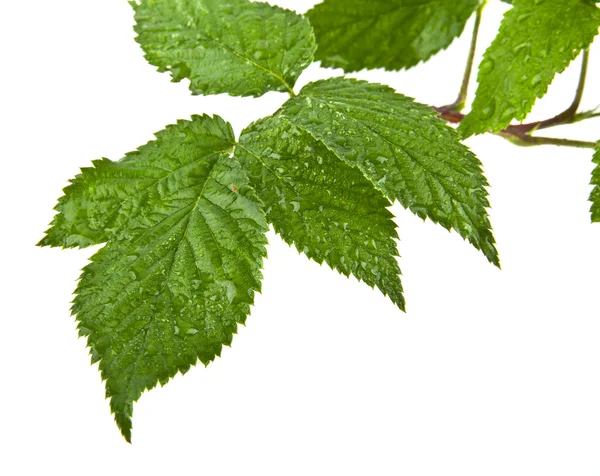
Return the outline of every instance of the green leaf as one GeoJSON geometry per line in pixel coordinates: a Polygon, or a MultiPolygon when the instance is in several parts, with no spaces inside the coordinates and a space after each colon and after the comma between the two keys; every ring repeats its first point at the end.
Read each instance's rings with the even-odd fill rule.
{"type": "Polygon", "coordinates": [[[544,96],[556,73],[562,72],[577,55],[591,44],[600,26],[600,10],[592,0],[515,0],[511,9],[506,13],[497,36],[485,53],[478,74],[478,87],[471,111],[461,123],[459,129],[464,137],[489,131],[496,132],[507,126],[514,118],[522,122],[531,110],[536,99],[544,96]]]}
{"type": "Polygon", "coordinates": [[[315,32],[318,46],[316,57],[323,66],[343,68],[347,72],[360,70],[366,68],[382,68],[393,70],[411,67],[449,46],[456,37],[460,36],[467,21],[480,4],[480,0],[433,0],[425,1],[403,0],[325,0],[307,13],[315,32]]]}
{"type": "Polygon", "coordinates": [[[376,286],[404,311],[404,304],[397,260],[396,232],[392,214],[387,209],[391,204],[358,169],[349,166],[308,133],[287,121],[284,116],[264,119],[253,124],[242,133],[236,154],[249,174],[252,185],[265,205],[268,220],[287,243],[295,245],[298,250],[319,263],[325,262],[346,276],[350,274],[372,286],[376,286]]]}
{"type": "Polygon", "coordinates": [[[435,111],[395,92],[389,87],[352,79],[334,78],[307,85],[298,96],[286,102],[278,114],[314,137],[340,158],[360,170],[390,199],[396,200],[422,218],[428,217],[448,229],[453,228],[484,253],[493,264],[500,265],[486,210],[489,205],[485,188],[487,182],[482,173],[480,161],[460,142],[457,133],[437,117],[435,111]]]}
{"type": "Polygon", "coordinates": [[[142,0],[137,4],[132,2],[135,13],[137,40],[145,52],[146,59],[162,72],[170,71],[174,82],[189,78],[192,94],[213,94],[226,93],[238,96],[259,96],[271,90],[290,92],[302,70],[311,63],[316,46],[313,33],[307,20],[293,12],[264,3],[241,0],[142,0]]]}
{"type": "Polygon", "coordinates": [[[596,165],[596,166],[592,174],[592,178],[591,183],[594,187],[591,193],[589,200],[592,202],[591,211],[592,222],[600,222],[600,142],[598,142],[594,156],[593,161],[596,165]]]}
{"type": "MultiPolygon", "coordinates": [[[[130,442],[132,407],[144,390],[166,382],[178,372],[185,373],[198,359],[206,365],[221,353],[222,344],[229,345],[238,323],[244,323],[255,293],[260,290],[262,260],[265,254],[267,224],[261,206],[244,173],[231,155],[232,133],[230,126],[218,117],[196,116],[190,121],[181,121],[157,134],[157,139],[117,162],[101,161],[92,169],[84,169],[62,201],[63,206],[96,208],[109,227],[103,236],[109,243],[97,252],[85,268],[77,288],[72,311],[77,318],[80,335],[87,336],[93,362],[98,361],[115,419],[125,438],[130,442]]],[[[71,230],[88,229],[83,212],[66,217],[68,208],[60,210],[66,224],[72,217],[71,230]]],[[[58,232],[48,239],[57,245],[64,236],[58,232]]],[[[93,238],[100,241],[100,233],[93,238]]]]}
{"type": "Polygon", "coordinates": [[[116,234],[120,234],[131,227],[130,217],[138,213],[141,205],[146,203],[150,198],[164,193],[165,186],[184,177],[195,163],[189,165],[178,157],[194,160],[214,151],[233,151],[235,139],[231,126],[219,117],[212,119],[207,116],[194,116],[192,121],[182,121],[176,126],[170,126],[156,135],[157,140],[148,143],[136,151],[129,153],[117,163],[105,158],[93,162],[93,167],[83,168],[65,189],[54,210],[58,211],[44,237],[39,244],[43,246],[83,247],[106,242],[116,234]],[[174,158],[165,157],[165,151],[173,151],[174,158]]]}

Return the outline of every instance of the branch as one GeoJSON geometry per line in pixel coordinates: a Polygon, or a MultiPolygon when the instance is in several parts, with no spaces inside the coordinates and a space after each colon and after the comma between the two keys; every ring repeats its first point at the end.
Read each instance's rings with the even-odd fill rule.
{"type": "Polygon", "coordinates": [[[584,91],[589,61],[589,48],[583,51],[581,71],[578,85],[575,97],[571,105],[566,110],[550,119],[527,124],[516,125],[507,127],[526,133],[533,131],[571,123],[576,116],[577,111],[579,108],[584,91]]]}
{"type": "Polygon", "coordinates": [[[579,148],[584,148],[595,149],[598,143],[592,142],[567,139],[546,137],[532,136],[528,134],[516,135],[501,131],[495,134],[503,137],[516,145],[523,146],[551,145],[560,146],[565,146],[579,148]]]}
{"type": "MultiPolygon", "coordinates": [[[[549,145],[566,146],[582,148],[596,148],[598,143],[583,141],[534,136],[530,135],[535,131],[577,122],[596,117],[600,117],[600,113],[594,110],[577,113],[583,96],[589,60],[589,48],[583,51],[581,71],[575,97],[571,105],[563,112],[549,119],[530,123],[515,125],[510,125],[495,134],[500,136],[519,146],[549,145]]],[[[451,105],[432,108],[438,112],[440,118],[452,124],[459,124],[466,116],[458,110],[464,105],[464,97],[461,101],[464,88],[465,96],[468,85],[468,77],[466,81],[467,87],[463,81],[463,87],[457,101],[451,105]]],[[[478,28],[476,26],[475,37],[478,28]]],[[[469,64],[467,70],[469,71],[469,64]]]]}

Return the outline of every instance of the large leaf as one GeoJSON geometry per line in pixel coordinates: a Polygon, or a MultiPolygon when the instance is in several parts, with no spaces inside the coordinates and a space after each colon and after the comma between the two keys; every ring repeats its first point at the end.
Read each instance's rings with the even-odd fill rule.
{"type": "Polygon", "coordinates": [[[57,245],[67,243],[70,236],[61,229],[66,227],[78,237],[94,228],[98,217],[107,228],[91,237],[95,241],[108,239],[108,244],[97,252],[83,271],[72,310],[79,323],[80,334],[87,337],[93,361],[98,361],[116,421],[126,439],[130,441],[132,406],[144,390],[166,382],[178,372],[185,372],[200,359],[205,365],[219,355],[223,344],[229,345],[238,323],[245,322],[255,291],[260,290],[262,260],[266,253],[266,223],[263,212],[245,175],[231,154],[233,136],[230,126],[219,118],[195,117],[190,121],[181,121],[157,134],[157,139],[117,162],[101,161],[92,169],[84,169],[61,201],[60,214],[43,243],[57,245]]]}
{"type": "Polygon", "coordinates": [[[305,131],[293,125],[281,116],[258,121],[243,132],[236,153],[249,174],[252,185],[265,205],[268,219],[285,241],[296,246],[298,250],[319,263],[325,262],[346,276],[350,274],[372,286],[376,286],[404,311],[404,305],[397,261],[396,232],[392,214],[387,209],[391,204],[359,170],[348,165],[305,131]]]}
{"type": "Polygon", "coordinates": [[[263,3],[235,0],[142,0],[138,3],[132,2],[135,12],[137,40],[145,51],[147,60],[161,71],[170,71],[174,82],[189,77],[192,94],[212,94],[225,93],[242,96],[259,96],[271,90],[290,92],[303,69],[311,63],[315,48],[314,36],[307,20],[293,12],[263,3]]]}
{"type": "Polygon", "coordinates": [[[396,200],[422,218],[427,217],[449,229],[453,228],[484,253],[491,262],[498,265],[498,257],[486,210],[489,205],[485,188],[487,182],[482,174],[480,162],[459,140],[455,131],[438,118],[433,110],[393,91],[390,87],[351,79],[334,78],[307,85],[298,96],[285,103],[279,114],[301,129],[309,133],[344,161],[358,168],[390,199],[396,200]]]}
{"type": "Polygon", "coordinates": [[[497,36],[486,52],[479,68],[478,79],[479,84],[471,111],[461,123],[459,129],[463,136],[504,129],[513,119],[523,120],[531,110],[536,99],[544,96],[556,73],[562,72],[577,55],[591,44],[600,26],[600,10],[593,0],[515,0],[511,9],[506,13],[497,36]]]}
{"type": "Polygon", "coordinates": [[[183,179],[189,180],[188,174],[205,155],[220,151],[233,151],[235,139],[231,126],[219,117],[194,116],[191,121],[182,121],[176,126],[170,126],[156,134],[157,139],[146,144],[117,162],[104,158],[93,162],[93,167],[84,168],[63,191],[64,195],[60,198],[56,207],[57,213],[40,244],[44,246],[83,247],[106,242],[110,237],[128,232],[132,225],[130,218],[138,214],[141,206],[148,206],[149,198],[160,196],[171,182],[177,182],[183,179]]]}
{"type": "Polygon", "coordinates": [[[449,46],[454,39],[461,34],[467,21],[479,4],[481,0],[432,0],[428,1],[402,0],[325,0],[307,13],[316,35],[318,46],[316,57],[323,66],[340,67],[347,71],[356,71],[366,68],[384,68],[394,70],[411,67],[449,46]]]}
{"type": "Polygon", "coordinates": [[[600,222],[600,143],[599,141],[594,156],[593,161],[596,165],[596,166],[592,174],[592,178],[591,183],[594,187],[590,196],[590,200],[592,203],[591,210],[591,214],[592,222],[600,222]]]}

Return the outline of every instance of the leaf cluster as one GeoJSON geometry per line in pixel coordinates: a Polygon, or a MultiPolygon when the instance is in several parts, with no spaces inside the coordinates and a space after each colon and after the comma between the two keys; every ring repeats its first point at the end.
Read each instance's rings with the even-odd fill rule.
{"type": "MultiPolygon", "coordinates": [[[[126,440],[131,440],[133,404],[143,392],[187,370],[199,360],[208,365],[232,339],[238,324],[245,323],[256,292],[260,292],[268,226],[307,257],[381,290],[401,311],[405,309],[396,242],[398,236],[390,207],[395,201],[419,216],[460,234],[496,266],[500,265],[487,212],[489,205],[481,163],[460,140],[474,133],[503,130],[513,119],[523,119],[554,77],[591,43],[600,25],[600,9],[589,0],[515,0],[479,70],[479,86],[472,109],[457,130],[444,123],[435,110],[382,85],[340,76],[308,84],[297,93],[293,89],[302,71],[314,60],[350,72],[367,68],[408,69],[449,46],[484,5],[478,0],[462,0],[417,2],[406,0],[324,0],[304,16],[266,3],[237,0],[140,0],[131,3],[135,13],[137,39],[148,61],[175,81],[188,80],[191,94],[222,94],[257,97],[274,90],[291,96],[275,114],[252,123],[236,138],[227,120],[202,114],[166,127],[153,140],[115,162],[104,158],[81,170],[58,201],[56,215],[40,244],[68,248],[104,244],[83,271],[72,308],[81,335],[86,337],[93,362],[98,362],[117,424],[126,440]]],[[[600,147],[596,150],[592,217],[600,222],[600,147]]]]}

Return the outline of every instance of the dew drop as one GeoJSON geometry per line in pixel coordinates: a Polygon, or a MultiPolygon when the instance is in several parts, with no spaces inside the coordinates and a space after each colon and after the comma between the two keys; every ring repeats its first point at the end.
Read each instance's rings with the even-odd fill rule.
{"type": "Polygon", "coordinates": [[[501,114],[502,119],[512,119],[517,110],[513,107],[508,107],[503,111],[502,116],[501,114]]]}
{"type": "Polygon", "coordinates": [[[152,345],[151,345],[147,348],[146,353],[146,355],[149,356],[153,356],[157,354],[158,352],[158,350],[152,345]]]}
{"type": "Polygon", "coordinates": [[[232,303],[234,299],[237,294],[237,289],[234,283],[230,281],[219,281],[218,284],[219,284],[225,288],[225,292],[227,299],[229,303],[232,303]]]}
{"type": "Polygon", "coordinates": [[[484,119],[488,119],[493,116],[494,113],[496,108],[495,102],[493,99],[486,107],[482,109],[481,113],[481,117],[484,119]]]}
{"type": "Polygon", "coordinates": [[[534,87],[541,83],[543,78],[541,74],[538,74],[532,78],[531,83],[530,83],[532,87],[534,87]]]}
{"type": "Polygon", "coordinates": [[[524,13],[520,15],[519,15],[517,19],[518,22],[520,23],[524,21],[530,17],[531,15],[531,13],[524,13]]]}
{"type": "Polygon", "coordinates": [[[495,66],[495,61],[491,59],[488,58],[483,61],[480,66],[480,71],[485,74],[489,73],[494,70],[495,66]]]}
{"type": "Polygon", "coordinates": [[[519,54],[523,51],[525,50],[528,51],[530,46],[531,46],[531,42],[527,41],[529,42],[525,42],[518,45],[513,48],[513,53],[515,54],[519,54]]]}

